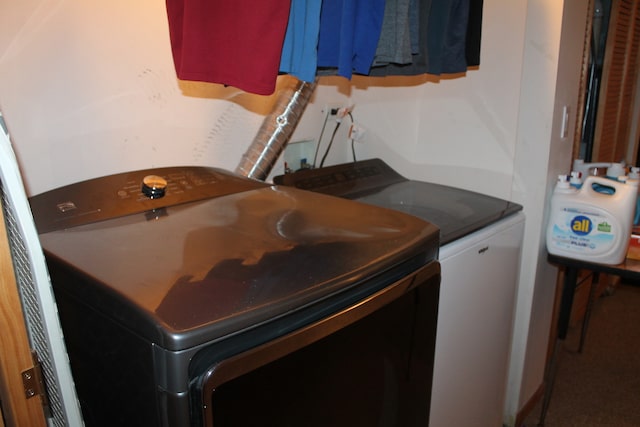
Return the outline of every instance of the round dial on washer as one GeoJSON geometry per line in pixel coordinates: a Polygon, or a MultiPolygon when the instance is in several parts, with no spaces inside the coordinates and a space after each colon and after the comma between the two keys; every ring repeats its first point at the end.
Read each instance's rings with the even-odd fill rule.
{"type": "Polygon", "coordinates": [[[164,196],[167,185],[167,180],[160,176],[154,175],[148,175],[143,178],[142,189],[142,193],[146,196],[152,199],[160,198],[164,196]]]}

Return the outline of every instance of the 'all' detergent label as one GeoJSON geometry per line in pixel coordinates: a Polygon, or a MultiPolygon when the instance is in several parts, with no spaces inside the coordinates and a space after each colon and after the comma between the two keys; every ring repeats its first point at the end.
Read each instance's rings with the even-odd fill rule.
{"type": "Polygon", "coordinates": [[[558,248],[567,251],[579,253],[590,253],[606,251],[615,243],[613,227],[606,217],[595,213],[588,213],[580,212],[574,209],[565,209],[558,213],[554,221],[551,239],[551,243],[558,248]]]}

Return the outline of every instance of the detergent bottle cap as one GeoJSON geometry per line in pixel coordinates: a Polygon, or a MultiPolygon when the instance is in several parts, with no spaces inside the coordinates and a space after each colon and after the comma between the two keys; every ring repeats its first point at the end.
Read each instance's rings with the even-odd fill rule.
{"type": "Polygon", "coordinates": [[[569,184],[572,186],[579,188],[582,184],[582,172],[573,170],[575,171],[571,172],[569,180],[569,184]]]}
{"type": "Polygon", "coordinates": [[[558,175],[558,176],[556,184],[554,191],[564,193],[572,192],[576,191],[576,189],[570,186],[569,177],[566,175],[558,175]]]}
{"type": "Polygon", "coordinates": [[[588,173],[589,166],[585,165],[585,161],[582,159],[574,159],[573,166],[572,170],[575,171],[581,172],[585,177],[588,173]]]}
{"type": "Polygon", "coordinates": [[[606,176],[609,178],[615,179],[619,179],[619,177],[626,175],[626,172],[623,164],[621,163],[612,163],[607,169],[606,176]]]}

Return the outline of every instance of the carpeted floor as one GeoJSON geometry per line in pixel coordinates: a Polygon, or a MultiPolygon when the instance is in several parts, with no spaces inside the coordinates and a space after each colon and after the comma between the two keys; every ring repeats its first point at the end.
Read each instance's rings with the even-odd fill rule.
{"type": "MultiPolygon", "coordinates": [[[[579,337],[579,327],[572,328],[559,354],[559,362],[556,380],[545,423],[545,427],[640,427],[640,284],[623,284],[618,286],[613,295],[601,297],[595,302],[582,354],[577,352],[579,337]]],[[[523,427],[536,426],[540,415],[539,406],[528,417],[523,427]]]]}

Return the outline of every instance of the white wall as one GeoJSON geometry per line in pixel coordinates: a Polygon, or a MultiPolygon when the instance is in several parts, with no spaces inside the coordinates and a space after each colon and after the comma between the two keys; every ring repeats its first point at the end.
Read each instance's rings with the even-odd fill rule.
{"type": "MultiPolygon", "coordinates": [[[[575,121],[577,80],[575,54],[581,54],[582,39],[576,40],[585,15],[583,0],[485,0],[481,65],[464,76],[436,78],[431,76],[384,78],[356,77],[350,82],[338,77],[322,78],[292,140],[317,138],[322,124],[324,104],[333,103],[355,104],[354,119],[366,129],[365,142],[355,144],[359,158],[380,157],[407,177],[449,184],[513,200],[524,205],[527,223],[519,296],[507,422],[541,385],[555,270],[545,262],[542,236],[546,221],[546,204],[554,175],[569,166],[570,140],[558,140],[558,103],[570,106],[572,127],[575,121]],[[564,3],[573,16],[569,40],[560,55],[562,26],[571,23],[562,17],[564,3]]],[[[30,195],[83,179],[132,169],[181,164],[210,165],[233,170],[246,150],[274,100],[215,85],[177,81],[171,60],[164,2],[148,0],[23,0],[0,3],[0,105],[10,130],[30,195]]],[[[350,151],[342,128],[329,163],[350,160],[350,151]]]]}
{"type": "MultiPolygon", "coordinates": [[[[274,97],[261,97],[214,85],[176,81],[171,59],[164,2],[147,0],[130,1],[29,0],[0,4],[4,24],[0,32],[0,106],[6,116],[30,195],[82,179],[136,168],[181,164],[206,164],[234,169],[271,105],[274,97]]],[[[410,177],[448,183],[507,198],[511,196],[510,178],[513,172],[526,1],[505,2],[486,0],[481,67],[461,78],[355,78],[351,83],[341,78],[323,78],[294,138],[318,138],[324,103],[351,99],[356,105],[353,117],[367,129],[366,141],[356,147],[363,157],[380,156],[410,177]]],[[[335,147],[334,162],[350,158],[344,143],[335,147]]]]}
{"type": "Polygon", "coordinates": [[[148,0],[99,0],[90,2],[79,0],[22,0],[18,2],[0,1],[0,106],[6,118],[30,195],[78,180],[133,169],[166,165],[201,164],[234,168],[270,107],[270,98],[248,95],[236,89],[195,83],[178,83],[172,64],[164,2],[148,0]]]}
{"type": "Polygon", "coordinates": [[[356,145],[358,153],[365,157],[379,157],[411,178],[443,183],[474,190],[504,198],[512,198],[511,184],[515,157],[526,10],[526,1],[485,0],[484,6],[481,66],[462,75],[372,78],[356,77],[349,83],[339,78],[321,80],[314,103],[346,102],[355,104],[353,118],[366,129],[365,142],[356,145]]]}
{"type": "MultiPolygon", "coordinates": [[[[545,237],[551,191],[558,175],[569,171],[576,124],[576,116],[585,29],[588,15],[587,2],[580,0],[566,0],[562,3],[550,0],[528,2],[527,23],[518,137],[514,182],[514,198],[526,200],[527,223],[521,268],[520,291],[518,297],[509,389],[507,415],[514,416],[539,388],[543,377],[554,301],[557,270],[546,262],[545,237]],[[568,136],[561,137],[563,110],[566,105],[569,113],[568,136]]],[[[514,419],[506,418],[507,425],[513,425],[514,419]]]]}

